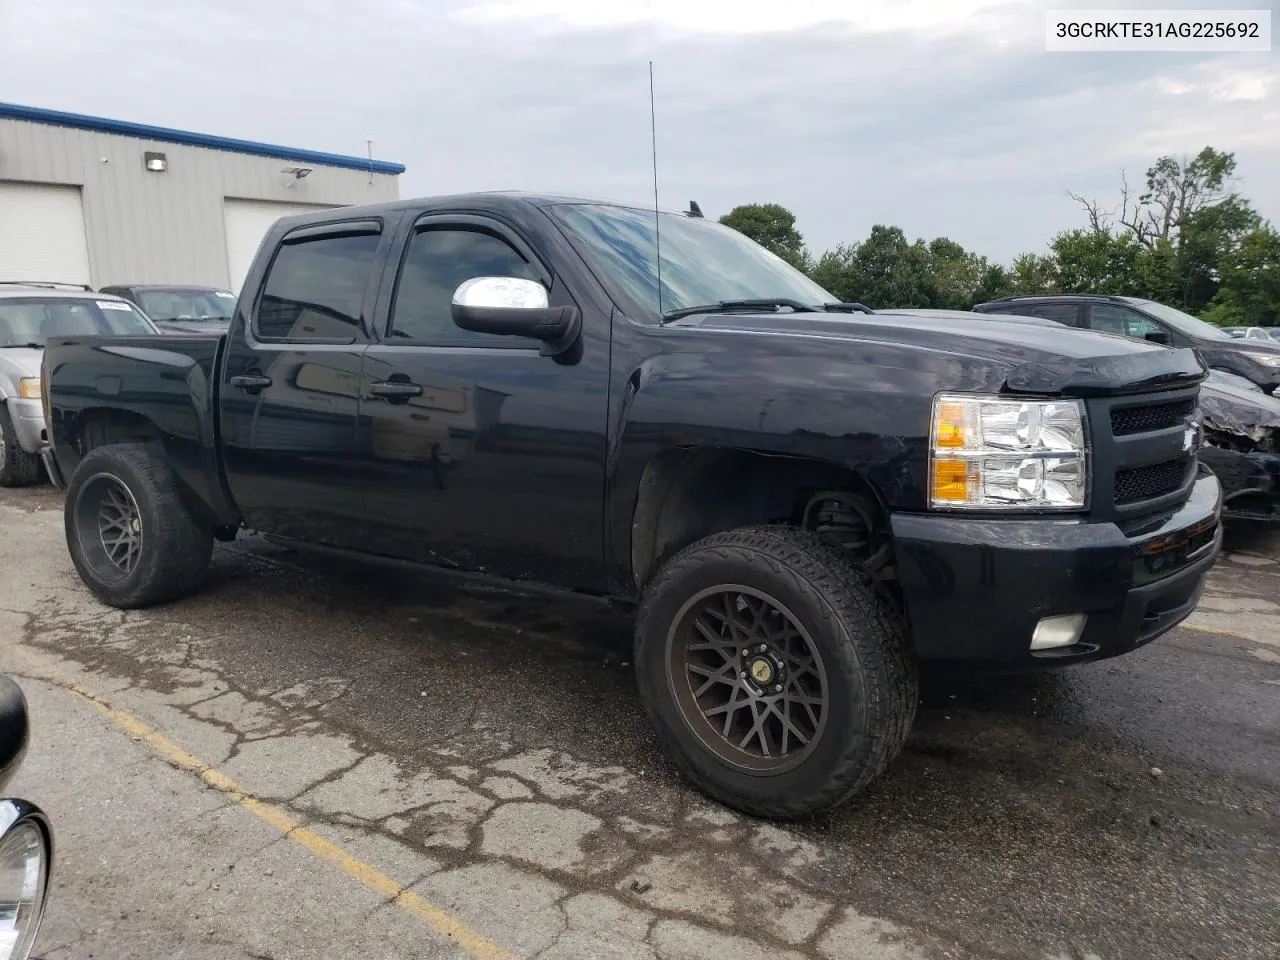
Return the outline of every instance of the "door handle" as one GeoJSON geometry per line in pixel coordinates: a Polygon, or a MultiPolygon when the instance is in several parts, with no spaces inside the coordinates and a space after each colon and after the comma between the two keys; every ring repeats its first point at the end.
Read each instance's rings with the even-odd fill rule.
{"type": "Polygon", "coordinates": [[[262,374],[247,374],[245,375],[237,375],[230,377],[228,382],[232,386],[243,390],[247,393],[254,394],[259,392],[263,389],[272,385],[272,378],[262,374]]]}
{"type": "Polygon", "coordinates": [[[406,400],[412,397],[421,396],[424,389],[419,385],[406,381],[392,380],[371,383],[369,390],[372,395],[393,399],[406,400]]]}

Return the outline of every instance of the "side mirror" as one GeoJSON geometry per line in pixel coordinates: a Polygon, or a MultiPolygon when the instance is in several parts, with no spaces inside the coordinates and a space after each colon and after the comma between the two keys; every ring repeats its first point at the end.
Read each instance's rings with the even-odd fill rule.
{"type": "Polygon", "coordinates": [[[550,307],[546,287],[536,281],[510,277],[478,277],[466,281],[457,288],[452,299],[452,317],[458,327],[470,331],[498,335],[526,337],[542,341],[541,354],[553,356],[566,351],[577,339],[581,326],[581,313],[575,306],[550,307]]]}
{"type": "Polygon", "coordinates": [[[38,934],[44,912],[53,858],[53,839],[48,819],[38,807],[19,799],[0,799],[0,947],[4,948],[6,957],[24,960],[29,956],[38,934]]]}
{"type": "Polygon", "coordinates": [[[1147,341],[1167,346],[1172,346],[1172,341],[1170,335],[1164,331],[1148,331],[1143,338],[1147,341]]]}

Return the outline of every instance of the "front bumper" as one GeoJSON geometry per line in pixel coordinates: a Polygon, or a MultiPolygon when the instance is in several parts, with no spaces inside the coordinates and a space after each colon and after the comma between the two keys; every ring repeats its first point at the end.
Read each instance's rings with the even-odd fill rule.
{"type": "Polygon", "coordinates": [[[1014,519],[898,514],[892,520],[900,579],[917,653],[922,660],[998,670],[1030,669],[1101,658],[1128,652],[1171,629],[1194,609],[1221,544],[1221,490],[1216,478],[1204,470],[1187,501],[1173,512],[1119,524],[1052,518],[1014,519]],[[1029,644],[1036,625],[1043,617],[1087,613],[1087,622],[1078,642],[1070,646],[1032,651],[1029,644]]]}
{"type": "Polygon", "coordinates": [[[8,410],[17,438],[19,446],[29,454],[39,454],[42,449],[48,446],[48,438],[42,405],[40,399],[25,399],[14,397],[7,401],[8,410]]]}

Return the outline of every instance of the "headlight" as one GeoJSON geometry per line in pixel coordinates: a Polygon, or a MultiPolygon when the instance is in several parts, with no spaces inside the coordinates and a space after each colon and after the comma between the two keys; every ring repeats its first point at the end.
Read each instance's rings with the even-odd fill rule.
{"type": "Polygon", "coordinates": [[[0,825],[6,825],[0,841],[0,960],[26,960],[35,942],[44,908],[49,875],[50,843],[43,816],[29,805],[16,801],[0,801],[0,825]]]}
{"type": "Polygon", "coordinates": [[[1270,367],[1280,367],[1280,354],[1275,354],[1251,351],[1244,351],[1245,355],[1249,357],[1257,362],[1270,367]]]}
{"type": "Polygon", "coordinates": [[[931,507],[985,509],[1083,509],[1086,503],[1088,475],[1081,406],[1078,401],[1018,400],[985,396],[939,395],[933,403],[930,461],[930,503],[931,507]]]}
{"type": "Polygon", "coordinates": [[[19,379],[19,396],[24,399],[41,399],[41,379],[37,377],[27,377],[19,379]]]}

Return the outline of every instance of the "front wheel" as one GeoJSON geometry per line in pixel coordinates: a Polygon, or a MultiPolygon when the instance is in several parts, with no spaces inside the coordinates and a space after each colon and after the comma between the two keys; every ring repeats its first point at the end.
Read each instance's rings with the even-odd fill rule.
{"type": "Polygon", "coordinates": [[[684,774],[706,793],[732,807],[757,815],[784,818],[808,815],[833,807],[865,787],[898,753],[914,718],[917,698],[915,663],[904,630],[884,590],[846,555],[811,532],[785,527],[754,527],[714,535],[685,548],[666,563],[648,587],[638,615],[636,664],[641,697],[661,740],[684,774]]]}
{"type": "Polygon", "coordinates": [[[10,487],[27,486],[37,483],[41,477],[41,463],[38,455],[26,451],[20,446],[10,413],[3,401],[0,401],[0,486],[10,487]]]}
{"type": "Polygon", "coordinates": [[[211,529],[199,523],[180,494],[176,476],[155,450],[140,443],[101,446],[84,457],[69,481],[64,508],[66,538],[72,561],[85,584],[105,603],[120,608],[143,607],[184,596],[196,586],[208,567],[213,541],[211,529]]]}

